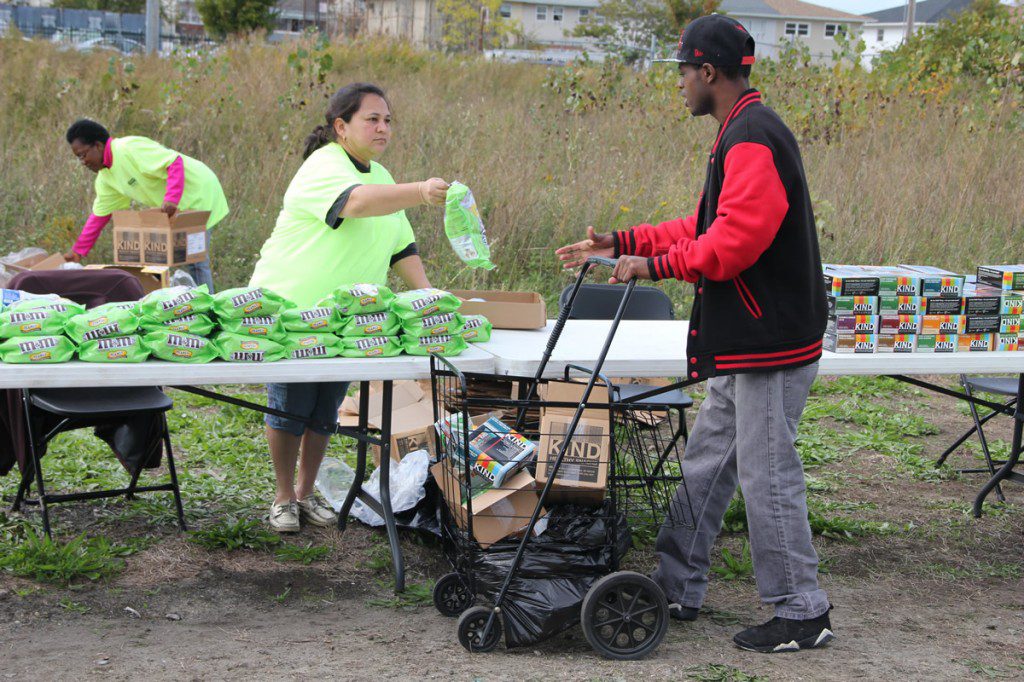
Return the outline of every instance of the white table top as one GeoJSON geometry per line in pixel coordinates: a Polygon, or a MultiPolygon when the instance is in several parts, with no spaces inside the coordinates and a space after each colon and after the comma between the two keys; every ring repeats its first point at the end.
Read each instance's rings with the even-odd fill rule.
{"type": "MultiPolygon", "coordinates": [[[[837,354],[825,351],[819,365],[819,373],[823,375],[949,374],[972,373],[1024,373],[1024,352],[1005,352],[837,354]]],[[[688,326],[687,321],[622,321],[619,327],[602,371],[609,377],[647,377],[686,376],[686,337],[688,326]]],[[[545,329],[524,331],[494,330],[490,342],[478,346],[495,355],[495,371],[501,375],[532,376],[538,367],[554,323],[550,321],[545,329]]],[[[562,374],[566,363],[590,367],[595,363],[610,328],[609,321],[569,320],[564,330],[545,373],[546,378],[562,374]]]]}
{"type": "MultiPolygon", "coordinates": [[[[429,358],[402,355],[392,358],[354,359],[347,358],[286,360],[263,364],[233,363],[218,361],[194,365],[154,360],[132,364],[105,364],[74,361],[66,363],[31,365],[0,364],[0,388],[42,388],[171,385],[248,384],[417,379],[429,379],[429,358]]],[[[492,355],[472,345],[460,355],[449,359],[464,372],[493,373],[494,360],[492,355]]]]}

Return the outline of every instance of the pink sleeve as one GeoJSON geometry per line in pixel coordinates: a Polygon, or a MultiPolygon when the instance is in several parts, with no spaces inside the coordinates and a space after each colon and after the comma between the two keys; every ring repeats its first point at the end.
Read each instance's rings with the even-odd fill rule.
{"type": "Polygon", "coordinates": [[[184,176],[183,161],[180,155],[167,167],[167,181],[164,202],[177,205],[180,201],[184,188],[184,176]]]}
{"type": "Polygon", "coordinates": [[[103,216],[99,216],[91,214],[84,226],[72,250],[83,257],[87,255],[97,240],[101,232],[111,219],[111,215],[103,216]]]}

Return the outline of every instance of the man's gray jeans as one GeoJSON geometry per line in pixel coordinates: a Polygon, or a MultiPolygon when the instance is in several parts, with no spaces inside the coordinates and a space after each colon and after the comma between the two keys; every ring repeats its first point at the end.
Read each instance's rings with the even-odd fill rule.
{"type": "Polygon", "coordinates": [[[203,261],[186,265],[185,269],[195,282],[197,286],[202,284],[206,284],[210,294],[215,293],[209,256],[210,238],[208,230],[206,233],[206,243],[207,259],[203,261]]]}
{"type": "Polygon", "coordinates": [[[693,529],[668,520],[663,526],[655,543],[660,563],[653,577],[664,588],[670,602],[699,609],[706,595],[711,548],[720,531],[725,513],[739,483],[745,502],[754,571],[760,597],[765,603],[774,605],[776,617],[803,620],[819,617],[829,609],[828,599],[817,583],[818,558],[812,544],[806,504],[806,491],[801,461],[794,445],[798,423],[818,368],[816,364],[773,372],[743,374],[712,378],[707,383],[707,396],[700,408],[681,465],[693,512],[691,519],[681,485],[676,494],[693,529]]]}

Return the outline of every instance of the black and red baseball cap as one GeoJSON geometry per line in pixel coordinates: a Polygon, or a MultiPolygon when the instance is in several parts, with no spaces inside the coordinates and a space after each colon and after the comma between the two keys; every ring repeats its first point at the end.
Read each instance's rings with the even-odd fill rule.
{"type": "Polygon", "coordinates": [[[681,33],[675,58],[653,60],[659,62],[687,63],[699,65],[707,63],[716,66],[737,66],[752,65],[754,61],[755,41],[743,25],[734,19],[717,13],[696,18],[681,33]]]}

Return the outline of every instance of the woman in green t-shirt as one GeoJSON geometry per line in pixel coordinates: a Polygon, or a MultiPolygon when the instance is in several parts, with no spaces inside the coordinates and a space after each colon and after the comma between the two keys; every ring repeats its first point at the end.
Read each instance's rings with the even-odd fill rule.
{"type": "MultiPolygon", "coordinates": [[[[423,204],[442,206],[449,185],[439,177],[412,183],[396,184],[386,169],[374,160],[387,148],[392,136],[392,111],[382,88],[366,83],[354,83],[341,88],[329,101],[325,122],[307,138],[304,161],[288,187],[275,228],[261,250],[250,284],[267,288],[305,307],[311,307],[342,285],[360,283],[385,284],[392,268],[410,289],[430,287],[405,210],[423,204]]],[[[266,431],[275,470],[276,494],[270,513],[270,526],[280,532],[298,532],[301,520],[322,527],[337,522],[332,509],[314,495],[313,486],[337,413],[348,386],[343,383],[268,384],[268,407],[323,424],[322,428],[268,414],[266,431]]]]}

